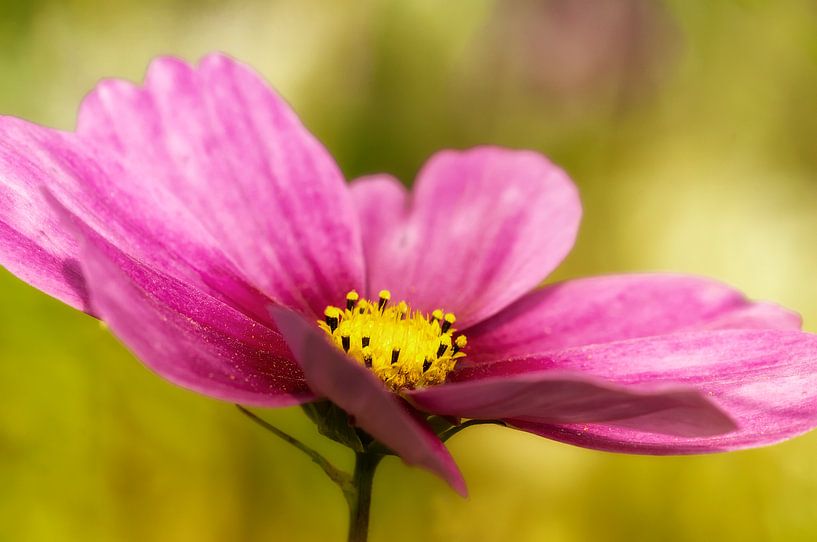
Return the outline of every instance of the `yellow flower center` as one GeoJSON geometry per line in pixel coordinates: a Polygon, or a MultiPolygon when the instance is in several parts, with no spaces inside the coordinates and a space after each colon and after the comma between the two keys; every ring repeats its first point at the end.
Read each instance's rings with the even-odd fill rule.
{"type": "Polygon", "coordinates": [[[325,320],[317,322],[337,347],[371,370],[393,390],[410,389],[443,383],[460,358],[466,356],[462,350],[467,342],[465,335],[456,335],[453,325],[456,319],[453,313],[445,313],[440,309],[433,311],[430,315],[411,310],[405,300],[390,306],[391,293],[382,289],[376,302],[362,299],[354,289],[347,294],[345,309],[329,305],[324,312],[325,320]]]}

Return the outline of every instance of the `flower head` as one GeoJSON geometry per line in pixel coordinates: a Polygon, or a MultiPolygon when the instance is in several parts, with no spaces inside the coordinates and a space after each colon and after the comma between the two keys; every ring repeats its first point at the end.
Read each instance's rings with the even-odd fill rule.
{"type": "Polygon", "coordinates": [[[360,428],[410,463],[430,468],[464,493],[464,483],[448,451],[423,416],[499,420],[515,428],[586,447],[634,453],[700,453],[770,444],[817,426],[817,337],[799,331],[799,317],[775,305],[751,302],[730,287],[704,278],[654,274],[586,278],[535,289],[573,247],[581,214],[577,189],[563,172],[538,153],[489,147],[437,153],[422,170],[411,193],[390,176],[376,175],[346,184],[335,162],[281,98],[244,65],[217,54],[193,67],[171,57],[154,61],[142,87],[118,80],[104,81],[83,102],[75,132],[61,132],[6,117],[0,119],[0,260],[16,276],[70,305],[99,317],[144,363],[171,382],[213,397],[246,405],[283,406],[327,398],[350,414],[360,428]]]}

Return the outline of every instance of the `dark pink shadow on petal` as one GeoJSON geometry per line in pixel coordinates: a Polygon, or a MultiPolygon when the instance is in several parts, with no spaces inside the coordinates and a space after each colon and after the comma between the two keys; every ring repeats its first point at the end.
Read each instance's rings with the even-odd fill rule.
{"type": "Polygon", "coordinates": [[[479,419],[517,419],[531,422],[557,424],[568,423],[620,422],[643,431],[679,436],[696,437],[719,435],[738,429],[736,424],[720,409],[700,393],[689,388],[675,386],[628,388],[584,375],[559,371],[540,372],[448,384],[409,392],[408,396],[420,409],[440,415],[479,419]]]}
{"type": "Polygon", "coordinates": [[[220,400],[256,406],[289,406],[314,400],[300,369],[291,356],[281,335],[192,286],[155,270],[135,260],[108,242],[74,215],[48,192],[45,197],[61,217],[63,228],[77,238],[83,273],[88,279],[91,306],[117,337],[147,366],[167,380],[183,387],[220,400]]]}
{"type": "Polygon", "coordinates": [[[769,445],[817,428],[817,335],[797,331],[765,329],[730,329],[680,333],[579,347],[508,360],[461,366],[452,377],[461,382],[508,378],[512,376],[551,371],[577,372],[636,391],[647,386],[684,386],[693,388],[729,415],[739,426],[738,430],[726,434],[700,437],[670,436],[648,431],[639,425],[643,421],[639,417],[611,422],[572,424],[537,423],[518,419],[508,420],[511,425],[546,437],[585,447],[627,453],[654,454],[675,454],[708,453],[769,445]]]}
{"type": "Polygon", "coordinates": [[[422,466],[442,477],[461,495],[467,496],[466,485],[458,468],[444,445],[423,422],[415,419],[406,404],[391,392],[367,369],[350,359],[327,341],[323,331],[294,312],[280,308],[274,308],[272,315],[304,373],[309,387],[318,395],[328,398],[355,418],[356,424],[396,453],[408,464],[422,466]]]}

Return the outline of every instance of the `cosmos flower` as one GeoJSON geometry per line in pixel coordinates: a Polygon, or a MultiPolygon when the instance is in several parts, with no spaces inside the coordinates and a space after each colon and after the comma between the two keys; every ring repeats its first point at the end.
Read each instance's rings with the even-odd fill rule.
{"type": "Polygon", "coordinates": [[[155,60],[142,87],[120,80],[103,81],[83,102],[75,132],[62,132],[8,117],[0,119],[0,261],[14,275],[69,305],[98,317],[148,367],[175,384],[218,399],[252,406],[277,407],[327,399],[345,410],[356,425],[407,462],[431,469],[462,493],[466,488],[456,465],[427,418],[495,420],[512,427],[579,446],[630,453],[677,454],[720,451],[770,444],[809,430],[817,423],[817,337],[799,331],[800,318],[776,305],[752,302],[728,286],[700,277],[653,274],[586,278],[536,289],[572,248],[582,212],[576,188],[563,172],[537,153],[489,147],[436,153],[422,169],[411,193],[390,176],[377,175],[347,183],[333,160],[282,99],[246,66],[215,54],[193,67],[171,57],[155,60]]]}

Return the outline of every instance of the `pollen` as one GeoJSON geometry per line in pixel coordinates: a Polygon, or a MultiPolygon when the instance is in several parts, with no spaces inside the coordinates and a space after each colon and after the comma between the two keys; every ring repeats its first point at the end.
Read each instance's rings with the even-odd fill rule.
{"type": "Polygon", "coordinates": [[[362,298],[354,289],[346,295],[345,307],[327,306],[324,312],[324,319],[317,324],[326,332],[333,344],[373,372],[393,391],[419,388],[443,383],[461,358],[465,357],[466,338],[453,327],[456,322],[455,314],[438,309],[429,314],[411,310],[410,306],[403,300],[393,304],[389,290],[379,291],[377,300],[373,301],[362,298]]]}

